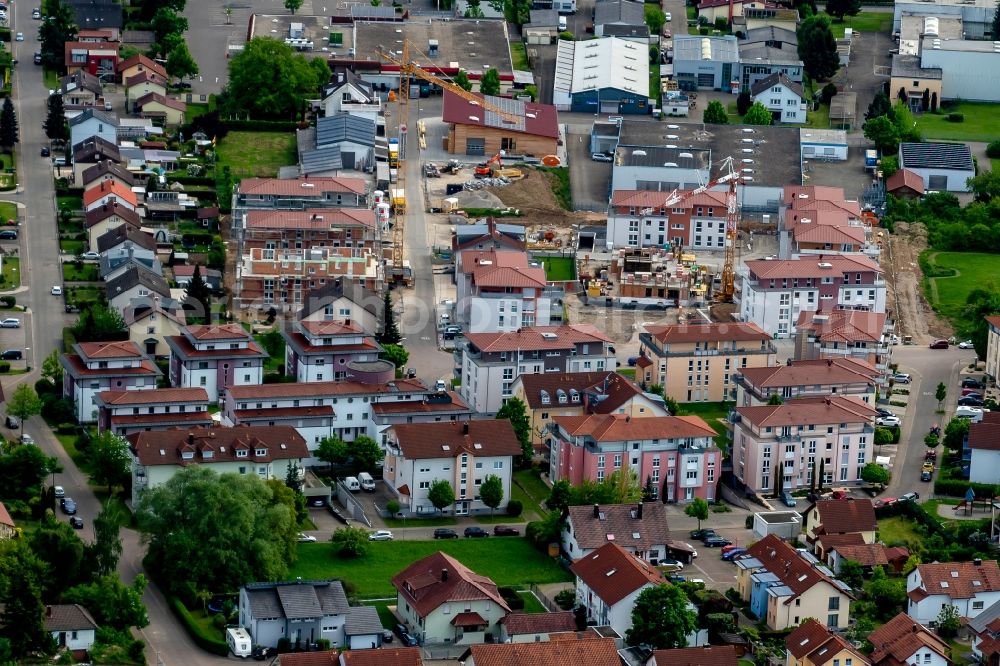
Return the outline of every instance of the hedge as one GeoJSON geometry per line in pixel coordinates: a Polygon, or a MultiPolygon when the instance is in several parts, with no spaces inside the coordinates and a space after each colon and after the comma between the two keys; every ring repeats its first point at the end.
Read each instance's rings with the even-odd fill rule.
{"type": "Polygon", "coordinates": [[[892,504],[876,507],[875,512],[877,519],[885,518],[895,516],[904,516],[912,519],[919,524],[923,526],[932,534],[938,532],[942,529],[941,521],[935,516],[926,511],[921,505],[913,501],[898,501],[892,504]]]}
{"type": "Polygon", "coordinates": [[[943,479],[939,478],[935,481],[934,488],[935,495],[941,495],[964,498],[968,489],[972,488],[977,498],[988,498],[996,496],[998,494],[998,487],[991,484],[975,483],[960,479],[943,479]]]}
{"type": "Polygon", "coordinates": [[[216,179],[213,177],[198,176],[178,175],[168,176],[168,182],[175,182],[186,185],[202,185],[214,188],[216,184],[216,179]]]}
{"type": "Polygon", "coordinates": [[[223,124],[231,131],[256,131],[279,132],[294,132],[298,127],[298,123],[294,121],[243,120],[222,120],[223,124]]]}
{"type": "Polygon", "coordinates": [[[63,351],[70,352],[73,350],[73,346],[77,341],[73,332],[72,327],[65,327],[63,330],[63,351]]]}
{"type": "Polygon", "coordinates": [[[11,29],[9,28],[0,28],[0,42],[9,42],[12,40],[11,29]]]}
{"type": "Polygon", "coordinates": [[[199,647],[208,652],[224,657],[228,657],[229,653],[229,648],[225,641],[214,636],[205,635],[202,631],[201,626],[197,623],[183,604],[177,597],[169,596],[168,599],[171,607],[185,626],[190,636],[199,647]]]}

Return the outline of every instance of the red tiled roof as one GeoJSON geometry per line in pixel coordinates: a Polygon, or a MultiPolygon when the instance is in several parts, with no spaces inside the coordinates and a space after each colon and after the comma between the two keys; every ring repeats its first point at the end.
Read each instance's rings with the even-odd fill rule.
{"type": "Polygon", "coordinates": [[[845,545],[834,548],[844,559],[856,562],[862,566],[888,565],[889,561],[886,555],[885,546],[881,544],[861,544],[859,545],[845,545]]]}
{"type": "MultiPolygon", "coordinates": [[[[393,648],[384,646],[380,649],[374,650],[368,649],[344,651],[340,656],[345,666],[422,666],[423,662],[420,648],[415,647],[393,648]]],[[[323,664],[315,664],[299,661],[289,661],[288,657],[302,657],[310,653],[282,654],[281,661],[281,666],[327,666],[323,664]]]]}
{"type": "Polygon", "coordinates": [[[166,79],[167,73],[164,67],[147,57],[141,54],[135,55],[125,60],[118,63],[115,70],[119,73],[138,64],[143,64],[141,65],[166,79]]]}
{"type": "Polygon", "coordinates": [[[817,255],[797,259],[775,260],[752,260],[745,262],[750,274],[758,279],[808,278],[842,277],[842,273],[849,272],[875,273],[880,274],[885,273],[874,261],[864,256],[836,255],[817,255]],[[818,264],[829,264],[830,266],[822,266],[818,264]]]}
{"type": "Polygon", "coordinates": [[[937,653],[947,661],[949,656],[949,649],[947,644],[906,613],[900,613],[891,620],[875,630],[868,637],[874,648],[871,656],[873,663],[880,663],[893,659],[905,665],[918,649],[927,648],[937,653]]]}
{"type": "Polygon", "coordinates": [[[766,341],[772,340],[771,336],[754,323],[730,322],[723,323],[693,324],[686,323],[663,326],[646,326],[646,331],[655,339],[665,344],[689,343],[693,342],[766,341]]]}
{"type": "MultiPolygon", "coordinates": [[[[655,212],[664,207],[667,197],[667,193],[648,190],[615,190],[612,195],[611,206],[619,208],[624,207],[646,209],[651,208],[655,212]]],[[[678,208],[690,209],[697,205],[708,206],[722,206],[724,210],[726,206],[726,193],[708,190],[671,205],[669,209],[678,208]]],[[[682,190],[677,193],[681,195],[690,194],[690,190],[682,190]]],[[[723,209],[716,217],[723,218],[725,213],[723,209]]]]}
{"type": "Polygon", "coordinates": [[[118,341],[116,342],[87,342],[79,343],[75,346],[80,355],[89,359],[129,359],[144,358],[144,356],[136,343],[132,341],[118,341]]]}
{"type": "Polygon", "coordinates": [[[460,626],[465,627],[487,625],[490,623],[482,617],[478,612],[463,612],[455,615],[449,623],[454,626],[460,626]]]}
{"type": "Polygon", "coordinates": [[[486,419],[462,422],[436,422],[430,423],[396,424],[390,428],[405,458],[412,460],[421,459],[453,458],[465,452],[476,456],[519,456],[522,452],[513,428],[509,420],[486,419]]]}
{"type": "Polygon", "coordinates": [[[544,268],[538,267],[523,267],[485,266],[481,264],[473,272],[473,282],[476,287],[497,288],[532,288],[543,289],[546,285],[544,268]]]}
{"type": "Polygon", "coordinates": [[[984,560],[978,565],[973,562],[957,562],[922,564],[917,567],[921,582],[921,587],[931,595],[944,594],[953,599],[969,599],[980,593],[1000,591],[1000,568],[995,560],[984,560]]]}
{"type": "Polygon", "coordinates": [[[252,210],[247,213],[246,224],[248,229],[299,229],[326,230],[341,226],[356,226],[375,227],[375,211],[371,209],[341,208],[328,209],[286,210],[252,210]]]}
{"type": "Polygon", "coordinates": [[[789,400],[779,405],[763,405],[743,407],[737,407],[736,411],[742,418],[759,427],[797,426],[810,424],[857,423],[867,423],[872,421],[877,413],[873,408],[859,399],[852,397],[832,396],[830,397],[806,397],[789,400]]]}
{"type": "Polygon", "coordinates": [[[779,366],[740,369],[739,372],[751,386],[762,388],[796,387],[810,385],[842,385],[856,383],[870,383],[881,374],[867,363],[848,358],[836,358],[834,359],[798,360],[779,366]]]}
{"type": "Polygon", "coordinates": [[[648,439],[670,439],[696,437],[714,437],[717,433],[699,416],[658,416],[634,419],[624,414],[609,414],[605,415],[558,416],[552,419],[572,436],[586,436],[600,442],[611,442],[648,439]]]}
{"type": "Polygon", "coordinates": [[[449,555],[438,551],[412,564],[391,579],[393,584],[403,598],[412,606],[419,616],[424,617],[445,603],[462,601],[485,600],[495,602],[509,613],[510,609],[499,593],[496,584],[489,578],[476,573],[449,555]]]}
{"type": "Polygon", "coordinates": [[[122,201],[128,203],[134,208],[137,204],[137,199],[135,194],[132,190],[116,180],[112,179],[102,180],[94,184],[84,192],[83,201],[85,207],[108,195],[113,195],[122,201]]]}
{"type": "Polygon", "coordinates": [[[591,324],[577,324],[573,325],[525,327],[512,332],[498,333],[468,333],[465,338],[478,349],[484,352],[523,351],[569,349],[580,343],[589,343],[612,342],[601,331],[591,324]],[[548,339],[542,334],[554,334],[554,338],[548,339]]]}
{"type": "Polygon", "coordinates": [[[250,385],[231,386],[226,389],[235,401],[263,400],[277,398],[318,397],[346,395],[383,394],[388,393],[399,394],[428,392],[428,387],[419,379],[398,379],[386,384],[368,384],[352,381],[339,381],[250,385]]]}
{"type": "Polygon", "coordinates": [[[634,548],[638,551],[646,551],[655,546],[665,547],[670,541],[668,523],[664,506],[660,501],[634,504],[598,505],[595,512],[595,506],[568,506],[568,524],[572,526],[573,535],[578,545],[585,550],[596,549],[613,540],[620,546],[634,548]],[[639,506],[642,512],[640,517],[639,506]]]}
{"type": "Polygon", "coordinates": [[[860,246],[864,244],[866,234],[864,228],[853,226],[813,225],[799,225],[794,228],[793,234],[795,242],[804,243],[842,244],[860,246]]]}
{"type": "Polygon", "coordinates": [[[792,208],[797,208],[800,203],[811,201],[844,201],[846,196],[843,188],[832,186],[800,185],[785,185],[783,192],[783,202],[792,208]]]}
{"type": "Polygon", "coordinates": [[[984,419],[983,421],[970,424],[968,434],[968,445],[970,449],[987,450],[1000,450],[1000,422],[992,420],[988,421],[984,419]]]}
{"type": "Polygon", "coordinates": [[[104,391],[98,394],[99,400],[106,404],[116,406],[135,405],[144,405],[165,403],[208,402],[206,389],[198,387],[191,388],[162,388],[139,391],[104,391]]]}
{"type": "Polygon", "coordinates": [[[711,646],[658,650],[653,651],[651,657],[655,666],[738,666],[738,659],[735,646],[731,645],[711,646]]]}
{"type": "Polygon", "coordinates": [[[215,462],[235,462],[241,460],[252,462],[268,462],[276,460],[309,458],[310,454],[305,441],[292,426],[238,426],[229,428],[196,428],[138,432],[128,436],[132,451],[142,465],[174,465],[205,464],[215,462]],[[181,450],[192,446],[196,452],[194,458],[187,460],[182,459],[181,450]],[[237,457],[236,450],[244,450],[249,453],[244,457],[237,457]],[[266,449],[266,455],[257,457],[256,449],[266,449]],[[213,451],[212,458],[205,458],[202,451],[213,451]]]}
{"type": "Polygon", "coordinates": [[[221,325],[191,325],[186,327],[186,331],[190,334],[191,337],[199,341],[222,340],[243,340],[250,339],[252,336],[238,324],[225,324],[221,325]]]}
{"type": "Polygon", "coordinates": [[[648,585],[666,584],[666,580],[658,569],[634,556],[613,541],[576,560],[569,569],[596,595],[611,607],[634,592],[648,585]]]}
{"type": "Polygon", "coordinates": [[[83,377],[112,377],[139,376],[156,377],[162,373],[150,359],[143,359],[138,367],[114,368],[104,368],[92,369],[88,367],[81,357],[75,354],[63,354],[62,359],[62,364],[72,377],[76,378],[83,377]]]}
{"type": "Polygon", "coordinates": [[[513,636],[525,634],[543,634],[561,632],[576,631],[575,615],[573,611],[563,611],[551,613],[510,613],[500,620],[500,624],[504,626],[508,635],[513,636]]]}
{"type": "Polygon", "coordinates": [[[813,666],[822,666],[845,650],[851,653],[858,666],[868,666],[871,662],[849,642],[838,634],[834,634],[815,620],[810,618],[804,622],[786,637],[786,647],[798,661],[805,659],[813,666]]]}
{"type": "Polygon", "coordinates": [[[154,83],[166,89],[166,79],[155,72],[150,70],[143,70],[128,78],[125,82],[126,89],[145,83],[154,83]]]}
{"type": "Polygon", "coordinates": [[[360,343],[321,345],[311,344],[306,336],[298,332],[287,333],[287,340],[297,353],[303,355],[316,354],[320,355],[341,354],[353,352],[373,352],[381,349],[373,336],[365,336],[360,343]]]}
{"type": "Polygon", "coordinates": [[[467,403],[454,391],[448,391],[449,402],[433,402],[426,399],[405,401],[380,401],[371,405],[372,414],[385,416],[423,413],[445,412],[452,411],[471,411],[467,403]]]}
{"type": "Polygon", "coordinates": [[[233,414],[237,423],[243,423],[257,419],[264,420],[295,418],[312,418],[326,416],[332,416],[336,413],[331,405],[320,405],[318,406],[308,406],[292,407],[234,410],[233,414]]]}
{"type": "Polygon", "coordinates": [[[850,498],[839,500],[830,499],[817,501],[814,506],[818,514],[819,524],[824,534],[842,534],[856,532],[873,531],[877,529],[877,521],[871,500],[850,498]]]}
{"type": "MultiPolygon", "coordinates": [[[[613,371],[593,372],[523,374],[519,376],[527,404],[532,409],[560,407],[557,400],[557,391],[561,389],[568,395],[573,388],[582,395],[586,392],[593,392],[595,396],[605,395],[605,398],[593,406],[592,413],[607,413],[616,409],[633,397],[642,394],[641,388],[632,381],[613,371]],[[550,399],[550,404],[542,404],[541,399],[541,391],[546,391],[550,399]]],[[[571,407],[575,404],[566,404],[561,407],[571,407]]],[[[583,407],[582,401],[575,406],[583,407]]]]}
{"type": "Polygon", "coordinates": [[[797,322],[798,330],[814,332],[822,342],[840,342],[851,343],[859,341],[868,342],[877,342],[881,340],[887,317],[886,313],[879,313],[867,311],[843,310],[834,310],[827,312],[812,312],[808,311],[800,313],[797,322]]]}
{"type": "Polygon", "coordinates": [[[919,194],[924,193],[924,186],[922,177],[914,171],[904,168],[898,170],[886,180],[886,192],[893,192],[905,187],[910,189],[919,194]]]}
{"type": "Polygon", "coordinates": [[[339,321],[307,321],[300,322],[300,326],[313,336],[318,337],[341,335],[354,335],[363,334],[364,330],[355,322],[339,321]]]}
{"type": "Polygon", "coordinates": [[[136,99],[133,104],[135,109],[141,111],[148,104],[153,103],[183,112],[186,111],[186,103],[176,99],[170,98],[158,93],[150,92],[136,99]]]}
{"type": "Polygon", "coordinates": [[[553,640],[529,643],[475,644],[469,647],[472,659],[477,666],[620,666],[621,660],[617,652],[614,638],[593,638],[588,635],[584,637],[569,637],[565,640],[553,640]]]}
{"type": "Polygon", "coordinates": [[[261,349],[255,341],[250,341],[246,348],[228,349],[202,350],[197,349],[184,334],[175,336],[165,336],[165,340],[172,352],[184,359],[222,359],[236,357],[256,357],[263,358],[267,356],[266,352],[261,349]]]}
{"type": "Polygon", "coordinates": [[[993,327],[1000,328],[1000,315],[994,315],[992,316],[986,316],[985,318],[988,324],[993,327]]]}
{"type": "Polygon", "coordinates": [[[198,412],[177,412],[154,414],[126,414],[112,415],[110,419],[112,426],[136,427],[145,425],[174,426],[182,428],[201,427],[211,427],[214,423],[211,415],[207,410],[198,412]]]}
{"type": "Polygon", "coordinates": [[[105,220],[113,216],[119,216],[125,223],[136,227],[140,227],[142,220],[138,213],[121,204],[115,199],[111,199],[110,202],[106,202],[102,205],[86,212],[85,217],[85,223],[88,229],[105,220]]]}
{"type": "MultiPolygon", "coordinates": [[[[4,504],[0,501],[0,525],[8,526],[12,528],[16,526],[7,509],[4,504]]],[[[572,612],[569,613],[572,615],[572,612]]]]}
{"type": "Polygon", "coordinates": [[[364,179],[345,177],[301,177],[297,179],[260,178],[243,179],[239,185],[239,194],[294,196],[298,195],[319,197],[326,192],[347,192],[355,194],[363,194],[367,191],[364,179]]]}
{"type": "Polygon", "coordinates": [[[849,532],[838,534],[821,534],[815,537],[815,543],[826,553],[844,546],[865,545],[864,536],[859,532],[849,532]]]}
{"type": "MultiPolygon", "coordinates": [[[[524,110],[523,116],[518,114],[519,122],[515,124],[502,119],[494,113],[485,111],[481,105],[470,101],[456,94],[446,90],[443,97],[442,120],[446,123],[501,129],[505,132],[521,133],[557,139],[559,135],[558,113],[555,106],[530,102],[522,102],[524,110]]],[[[517,104],[507,99],[490,96],[484,96],[487,102],[513,111],[517,104]]],[[[482,98],[480,94],[472,93],[482,98]]]]}
{"type": "Polygon", "coordinates": [[[785,600],[786,604],[817,584],[824,583],[850,597],[849,593],[843,591],[833,583],[833,579],[814,567],[787,543],[771,533],[748,548],[748,554],[760,561],[766,570],[777,577],[783,584],[792,590],[793,595],[785,600]]]}

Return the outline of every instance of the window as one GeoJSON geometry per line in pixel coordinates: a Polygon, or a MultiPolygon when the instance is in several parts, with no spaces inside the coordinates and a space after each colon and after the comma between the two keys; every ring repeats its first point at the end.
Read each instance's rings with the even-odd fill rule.
{"type": "Polygon", "coordinates": [[[827,626],[833,628],[838,626],[839,620],[839,614],[829,614],[827,620],[827,626]]]}
{"type": "Polygon", "coordinates": [[[605,455],[599,455],[597,458],[597,465],[598,469],[603,469],[605,466],[605,455]]]}
{"type": "Polygon", "coordinates": [[[503,467],[503,461],[494,461],[493,464],[493,469],[502,469],[503,467]]]}
{"type": "Polygon", "coordinates": [[[430,485],[430,481],[420,481],[418,487],[421,489],[429,489],[430,485]]]}
{"type": "Polygon", "coordinates": [[[840,596],[833,596],[829,597],[828,606],[828,610],[833,611],[840,609],[840,596]]]}
{"type": "Polygon", "coordinates": [[[696,470],[694,471],[687,471],[686,474],[686,479],[690,480],[694,480],[697,479],[698,474],[696,470]]]}
{"type": "Polygon", "coordinates": [[[982,601],[973,601],[972,606],[973,610],[982,610],[984,607],[984,602],[982,601]]]}

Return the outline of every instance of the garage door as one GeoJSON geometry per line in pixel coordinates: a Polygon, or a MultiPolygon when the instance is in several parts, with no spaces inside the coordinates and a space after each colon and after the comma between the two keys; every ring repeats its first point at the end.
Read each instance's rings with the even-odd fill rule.
{"type": "Polygon", "coordinates": [[[603,100],[600,105],[600,113],[618,113],[619,109],[619,105],[617,101],[608,102],[603,100]]]}
{"type": "Polygon", "coordinates": [[[715,75],[712,73],[698,73],[698,88],[706,88],[713,89],[715,86],[715,75]]]}
{"type": "Polygon", "coordinates": [[[485,155],[485,138],[467,138],[466,143],[466,154],[471,155],[485,155]]]}

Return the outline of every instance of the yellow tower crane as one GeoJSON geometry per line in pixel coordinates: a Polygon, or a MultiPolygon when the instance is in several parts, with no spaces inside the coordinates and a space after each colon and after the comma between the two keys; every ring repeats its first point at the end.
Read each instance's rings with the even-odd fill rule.
{"type": "MultiPolygon", "coordinates": [[[[403,279],[404,220],[406,208],[405,169],[406,151],[405,144],[409,107],[409,88],[411,78],[416,78],[429,82],[461,97],[469,102],[497,115],[503,122],[515,125],[523,122],[523,118],[488,101],[482,96],[467,91],[448,80],[427,71],[411,59],[411,48],[408,40],[404,40],[401,50],[397,53],[388,51],[381,46],[376,49],[379,56],[387,62],[399,68],[400,84],[396,99],[398,111],[398,133],[399,151],[396,189],[390,188],[390,200],[395,218],[393,226],[393,265],[392,278],[397,281],[403,279]]],[[[428,63],[432,59],[420,54],[428,63]]]]}

